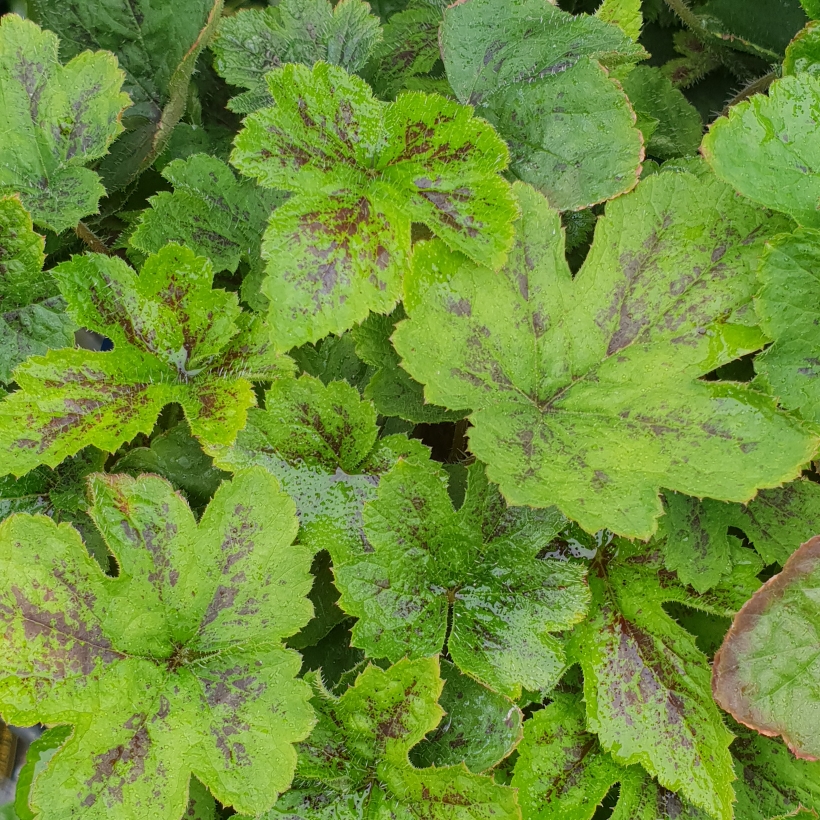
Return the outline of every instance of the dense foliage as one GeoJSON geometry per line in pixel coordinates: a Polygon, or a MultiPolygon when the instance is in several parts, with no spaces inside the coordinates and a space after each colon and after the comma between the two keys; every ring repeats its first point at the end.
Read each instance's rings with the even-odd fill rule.
{"type": "Polygon", "coordinates": [[[43,730],[28,748],[5,820],[214,820],[234,816],[251,820],[764,820],[820,814],[820,477],[813,460],[820,449],[820,10],[817,0],[278,0],[19,0],[0,20],[0,717],[9,724],[43,730]]]}

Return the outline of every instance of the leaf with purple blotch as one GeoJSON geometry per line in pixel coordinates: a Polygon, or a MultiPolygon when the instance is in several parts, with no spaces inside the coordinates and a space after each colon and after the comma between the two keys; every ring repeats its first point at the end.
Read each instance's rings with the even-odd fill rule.
{"type": "Polygon", "coordinates": [[[735,589],[699,596],[664,568],[659,554],[622,542],[616,548],[600,550],[588,573],[592,602],[589,618],[577,626],[569,642],[569,656],[581,664],[587,728],[597,734],[601,747],[621,765],[640,764],[666,788],[718,820],[732,820],[734,765],[728,748],[733,736],[726,728],[711,696],[709,664],[691,636],[664,611],[664,603],[677,602],[721,617],[734,614],[745,596],[735,589]]]}
{"type": "Polygon", "coordinates": [[[0,473],[20,475],[43,463],[52,467],[89,444],[111,453],[138,434],[150,432],[163,406],[176,401],[182,406],[194,436],[203,442],[228,445],[245,424],[247,409],[256,403],[250,380],[269,380],[292,372],[293,361],[273,351],[260,320],[241,313],[236,295],[212,288],[213,271],[209,261],[173,243],[149,258],[138,275],[120,258],[91,253],[60,265],[54,272],[71,317],[79,324],[111,338],[115,349],[105,352],[66,348],[28,359],[13,372],[20,389],[0,401],[0,473]]]}
{"type": "Polygon", "coordinates": [[[87,553],[78,532],[42,516],[14,515],[0,525],[0,563],[4,580],[0,593],[0,619],[4,627],[0,703],[4,717],[18,724],[69,724],[74,730],[33,783],[29,801],[40,817],[122,818],[126,820],[180,817],[187,806],[192,772],[223,803],[258,815],[289,787],[297,761],[293,744],[306,738],[313,724],[309,686],[295,679],[301,663],[298,654],[283,647],[282,640],[298,631],[310,619],[310,552],[292,542],[298,529],[293,503],[262,468],[244,471],[220,487],[198,524],[184,499],[163,478],[96,475],[90,479],[91,516],[117,562],[117,577],[106,575],[87,553]]]}
{"type": "Polygon", "coordinates": [[[448,245],[497,269],[505,260],[517,211],[507,183],[500,176],[508,161],[507,148],[489,124],[473,116],[472,109],[435,94],[405,93],[394,103],[379,102],[365,81],[325,62],[311,68],[290,64],[269,73],[266,79],[274,104],[249,116],[237,137],[231,161],[242,173],[257,179],[261,185],[293,192],[293,196],[272,214],[263,243],[262,255],[267,261],[267,274],[261,292],[270,299],[269,316],[273,341],[282,350],[346,330],[365,319],[370,311],[389,313],[401,297],[401,281],[411,253],[411,222],[423,222],[448,245]]]}
{"type": "Polygon", "coordinates": [[[747,203],[714,177],[668,171],[646,178],[634,192],[612,201],[597,222],[591,251],[574,279],[566,262],[560,216],[537,191],[522,183],[514,184],[523,211],[507,266],[497,273],[434,241],[415,246],[413,271],[405,277],[404,307],[410,318],[399,324],[391,339],[406,371],[425,386],[425,400],[451,409],[471,407],[470,450],[488,465],[488,473],[510,504],[558,508],[591,533],[605,528],[625,536],[646,538],[653,534],[662,511],[660,488],[735,502],[748,502],[760,487],[775,487],[795,477],[816,452],[816,434],[779,410],[774,400],[745,384],[702,379],[717,367],[763,347],[768,339],[741,311],[749,311],[758,287],[756,273],[765,240],[784,229],[784,220],[747,203]]]}
{"type": "Polygon", "coordinates": [[[335,569],[341,609],[360,618],[353,628],[352,643],[374,658],[429,657],[446,649],[458,669],[498,692],[516,699],[523,689],[549,692],[566,668],[562,642],[553,634],[570,628],[584,617],[589,599],[584,566],[538,555],[563,528],[567,521],[554,509],[507,508],[495,485],[488,484],[482,463],[471,465],[464,503],[456,512],[448,495],[446,473],[430,464],[400,461],[380,482],[376,499],[365,504],[363,516],[367,547],[349,563],[335,569]]]}
{"type": "Polygon", "coordinates": [[[0,194],[17,193],[36,224],[58,232],[76,225],[83,217],[97,212],[99,199],[106,193],[98,174],[85,166],[105,155],[110,145],[123,130],[120,120],[123,111],[130,103],[129,95],[121,92],[124,76],[112,54],[104,52],[83,52],[64,66],[58,60],[58,39],[52,32],[40,29],[35,23],[10,13],[0,20],[0,91],[6,123],[0,154],[0,194]]]}
{"type": "Polygon", "coordinates": [[[251,409],[245,426],[231,445],[209,445],[207,450],[214,458],[215,466],[232,471],[258,464],[274,474],[295,501],[300,522],[300,542],[317,551],[324,549],[329,551],[336,566],[340,566],[365,548],[361,518],[364,502],[374,499],[380,477],[401,458],[426,461],[429,457],[428,449],[418,441],[397,434],[378,438],[377,413],[370,402],[362,399],[357,390],[344,382],[332,381],[326,385],[312,376],[304,375],[297,379],[284,379],[274,382],[265,398],[265,409],[251,409]]]}
{"type": "Polygon", "coordinates": [[[471,773],[463,764],[439,767],[415,768],[407,757],[411,748],[438,725],[445,714],[437,702],[442,690],[438,657],[412,661],[405,659],[385,670],[369,665],[340,697],[331,696],[314,676],[314,704],[319,720],[309,739],[299,746],[298,787],[282,796],[273,808],[259,820],[283,820],[290,817],[306,820],[354,820],[361,817],[424,818],[431,820],[521,820],[515,790],[495,782],[492,777],[471,773]]]}

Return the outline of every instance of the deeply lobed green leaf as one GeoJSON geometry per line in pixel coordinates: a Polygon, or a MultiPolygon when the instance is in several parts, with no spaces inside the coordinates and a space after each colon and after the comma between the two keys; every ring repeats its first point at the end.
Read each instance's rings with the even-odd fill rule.
{"type": "Polygon", "coordinates": [[[219,489],[198,525],[184,500],[162,478],[97,475],[91,479],[92,517],[118,562],[118,577],[106,576],[87,553],[76,530],[40,516],[15,515],[0,524],[0,560],[5,580],[0,596],[0,616],[5,626],[0,701],[4,716],[22,725],[40,721],[74,726],[70,736],[33,783],[29,803],[44,817],[178,818],[188,803],[190,773],[194,772],[222,802],[246,811],[263,812],[289,785],[297,759],[292,744],[308,735],[312,724],[306,684],[295,680],[299,656],[281,646],[281,640],[299,629],[309,619],[310,553],[291,544],[298,528],[292,502],[263,469],[246,471],[219,489]]]}
{"type": "Polygon", "coordinates": [[[425,386],[425,399],[449,408],[471,407],[470,450],[485,463],[509,503],[544,507],[554,504],[589,531],[607,528],[625,535],[648,538],[661,511],[658,490],[661,486],[694,495],[746,502],[760,486],[775,486],[796,476],[817,445],[811,433],[777,410],[774,401],[742,384],[699,380],[717,366],[763,346],[766,337],[734,314],[748,308],[756,289],[755,271],[764,238],[782,228],[782,221],[742,202],[714,178],[667,172],[646,179],[632,195],[612,201],[597,223],[592,250],[574,280],[565,261],[559,217],[539,193],[518,182],[515,187],[524,214],[516,226],[516,242],[505,269],[496,274],[434,241],[419,245],[405,288],[405,307],[410,317],[392,336],[404,368],[425,386]]]}

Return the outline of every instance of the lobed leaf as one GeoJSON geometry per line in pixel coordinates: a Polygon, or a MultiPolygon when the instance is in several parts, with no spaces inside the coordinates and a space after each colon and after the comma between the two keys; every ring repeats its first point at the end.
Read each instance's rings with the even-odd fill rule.
{"type": "Polygon", "coordinates": [[[732,760],[728,750],[732,737],[724,726],[710,693],[708,664],[692,637],[663,610],[663,603],[673,600],[709,609],[706,601],[696,601],[674,579],[662,574],[654,561],[641,558],[613,560],[600,556],[588,573],[593,603],[590,617],[575,629],[573,650],[582,667],[588,729],[597,734],[600,745],[621,765],[640,764],[664,786],[714,817],[732,820],[734,797],[732,760]]]}
{"type": "Polygon", "coordinates": [[[41,23],[61,36],[63,54],[73,57],[88,49],[104,49],[114,52],[125,75],[124,87],[133,102],[123,118],[126,131],[113,147],[112,152],[101,164],[100,171],[109,191],[124,188],[139,174],[154,163],[166,147],[188,104],[189,84],[199,56],[216,28],[223,6],[223,0],[185,0],[172,4],[155,3],[150,0],[106,0],[92,5],[80,0],[32,0],[34,10],[41,23]]]}
{"type": "Polygon", "coordinates": [[[408,761],[408,750],[437,725],[444,713],[436,703],[442,688],[437,657],[415,661],[403,660],[384,670],[369,665],[338,699],[319,690],[313,701],[319,721],[310,738],[300,746],[298,776],[305,785],[284,795],[264,820],[287,816],[316,820],[320,818],[401,817],[424,817],[457,820],[480,820],[489,816],[512,819],[521,817],[513,790],[495,783],[492,778],[474,774],[462,766],[416,768],[408,761]]]}
{"type": "Polygon", "coordinates": [[[80,54],[63,67],[58,60],[58,39],[53,33],[15,15],[5,15],[0,23],[0,92],[7,121],[0,153],[0,195],[17,193],[36,224],[60,232],[98,210],[98,201],[105,192],[98,174],[85,166],[106,154],[111,143],[123,130],[120,119],[129,102],[129,96],[121,91],[123,76],[113,55],[101,52],[80,54]]]}
{"type": "Polygon", "coordinates": [[[790,215],[799,223],[807,227],[820,228],[820,212],[816,209],[820,195],[820,156],[816,137],[818,126],[811,113],[820,100],[820,79],[807,74],[775,80],[766,96],[757,94],[749,100],[733,107],[728,118],[720,118],[713,125],[703,141],[703,154],[717,175],[745,196],[767,207],[790,215]]]}
{"type": "Polygon", "coordinates": [[[168,245],[147,260],[139,276],[121,259],[93,253],[60,265],[54,272],[75,322],[108,336],[115,344],[112,352],[65,349],[27,360],[13,374],[20,389],[0,403],[0,446],[7,455],[0,471],[20,475],[40,464],[55,466],[90,443],[110,453],[139,433],[150,433],[162,407],[173,402],[181,404],[195,436],[214,445],[230,443],[246,422],[246,410],[256,402],[248,377],[266,380],[289,373],[293,362],[272,352],[262,328],[244,321],[235,295],[211,288],[213,273],[210,262],[177,245],[168,245]]]}
{"type": "Polygon", "coordinates": [[[523,212],[507,267],[497,274],[432,241],[415,250],[413,271],[405,283],[405,307],[410,317],[391,337],[405,369],[425,386],[426,400],[450,408],[471,407],[470,450],[487,465],[509,503],[543,507],[554,504],[590,532],[605,528],[621,534],[645,538],[653,533],[660,510],[659,486],[694,495],[746,502],[759,486],[775,486],[795,476],[816,447],[812,435],[777,409],[773,401],[741,384],[699,380],[716,367],[765,344],[759,329],[733,321],[733,313],[748,307],[757,287],[754,274],[764,237],[779,230],[783,222],[739,201],[726,186],[712,178],[667,172],[647,178],[632,195],[613,201],[598,221],[592,250],[574,280],[565,261],[559,217],[536,191],[518,182],[515,187],[523,212]]]}
{"type": "Polygon", "coordinates": [[[712,685],[716,701],[740,722],[768,736],[781,735],[796,757],[812,760],[820,759],[820,743],[813,705],[815,700],[814,683],[817,673],[816,629],[818,621],[817,605],[814,594],[817,582],[820,539],[815,537],[805,543],[789,557],[781,572],[765,583],[740,610],[715,659],[712,685]]]}
{"type": "Polygon", "coordinates": [[[344,382],[332,381],[325,385],[314,377],[304,375],[295,380],[285,379],[274,382],[265,399],[265,410],[250,410],[247,424],[231,446],[208,446],[218,467],[233,471],[255,465],[263,466],[276,477],[295,501],[301,525],[300,541],[316,550],[327,549],[338,567],[364,547],[361,516],[363,504],[375,496],[380,477],[401,457],[427,461],[429,451],[419,443],[398,435],[378,439],[375,410],[369,402],[362,400],[357,390],[344,382]]]}
{"type": "Polygon", "coordinates": [[[510,167],[514,176],[539,188],[558,210],[578,210],[630,190],[637,182],[643,157],[642,137],[635,127],[635,116],[621,88],[610,79],[606,69],[639,61],[646,52],[617,26],[597,17],[567,14],[544,0],[529,0],[511,5],[501,0],[468,0],[452,4],[445,12],[441,32],[441,48],[447,76],[459,101],[475,105],[479,113],[493,124],[510,146],[510,167]]]}
{"type": "Polygon", "coordinates": [[[131,245],[146,253],[155,253],[170,242],[186,246],[198,255],[209,258],[216,271],[236,271],[242,259],[252,265],[261,263],[261,237],[270,213],[284,201],[287,196],[280,192],[264,190],[247,181],[238,181],[228,166],[220,160],[205,154],[196,154],[186,159],[174,160],[163,168],[162,176],[174,185],[174,192],[160,192],[150,197],[151,207],[142,212],[136,228],[130,237],[131,245]]]}
{"type": "Polygon", "coordinates": [[[287,63],[299,63],[311,66],[319,61],[337,65],[353,74],[362,68],[381,39],[379,20],[371,14],[370,6],[362,0],[342,0],[334,8],[328,0],[284,0],[276,6],[263,9],[247,9],[224,19],[211,46],[215,56],[215,68],[228,83],[248,90],[230,101],[229,108],[245,115],[273,103],[265,83],[265,74],[287,63]]]}
{"type": "Polygon", "coordinates": [[[378,102],[365,82],[325,62],[310,68],[292,64],[268,73],[266,80],[275,105],[252,114],[237,138],[231,162],[244,174],[255,177],[262,185],[289,190],[296,194],[273,214],[264,238],[262,254],[269,264],[262,291],[270,300],[272,339],[281,350],[345,330],[365,319],[370,311],[389,313],[400,297],[401,281],[410,251],[410,221],[424,222],[450,245],[495,267],[503,263],[511,236],[511,222],[516,212],[506,184],[498,174],[507,164],[507,149],[488,125],[472,116],[472,110],[437,95],[408,94],[391,104],[378,102]]]}
{"type": "Polygon", "coordinates": [[[220,488],[198,525],[183,499],[158,477],[97,476],[91,479],[92,516],[120,565],[117,578],[106,576],[88,555],[77,532],[40,516],[14,515],[0,525],[0,558],[6,583],[0,594],[0,615],[5,625],[0,701],[4,714],[21,724],[38,722],[71,724],[73,732],[32,785],[30,804],[44,817],[178,818],[188,804],[189,779],[194,771],[220,801],[244,811],[263,812],[290,783],[296,761],[292,744],[308,735],[312,722],[305,684],[295,680],[299,656],[281,647],[281,640],[299,629],[309,619],[310,552],[292,545],[297,526],[292,502],[264,470],[248,470],[220,488]]]}
{"type": "Polygon", "coordinates": [[[394,662],[405,655],[415,659],[439,653],[445,645],[457,668],[498,692],[516,699],[522,689],[548,691],[564,671],[564,654],[559,640],[552,633],[568,628],[583,618],[589,600],[581,565],[536,557],[563,527],[566,521],[552,509],[541,513],[522,508],[507,509],[494,486],[488,485],[480,463],[471,468],[464,504],[458,512],[453,509],[442,472],[419,462],[401,461],[380,480],[377,498],[364,506],[364,532],[368,547],[351,562],[336,567],[337,586],[342,594],[339,604],[344,611],[359,618],[352,631],[352,642],[373,658],[386,657],[394,662]]]}

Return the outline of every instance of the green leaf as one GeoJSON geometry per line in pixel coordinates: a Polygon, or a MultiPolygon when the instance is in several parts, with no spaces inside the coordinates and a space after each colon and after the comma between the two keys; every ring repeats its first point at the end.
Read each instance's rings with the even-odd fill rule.
{"type": "Polygon", "coordinates": [[[323,550],[315,555],[311,569],[314,580],[309,597],[314,609],[314,618],[298,633],[289,639],[287,644],[290,648],[301,649],[314,646],[327,637],[337,625],[346,620],[346,616],[337,605],[339,593],[334,584],[329,552],[323,550]]]}
{"type": "Polygon", "coordinates": [[[576,17],[550,5],[546,0],[526,0],[511,6],[504,0],[467,0],[447,8],[441,31],[442,55],[450,83],[459,101],[475,105],[479,114],[489,120],[510,145],[512,174],[540,189],[558,210],[577,210],[628,191],[636,185],[643,156],[641,133],[634,127],[635,116],[619,85],[610,79],[605,69],[636,62],[646,56],[642,47],[631,40],[620,28],[596,17],[576,17]]]}
{"type": "Polygon", "coordinates": [[[676,601],[720,614],[730,614],[725,609],[693,596],[670,575],[660,573],[657,559],[644,555],[614,559],[601,553],[590,569],[589,580],[593,601],[590,617],[576,628],[572,641],[573,652],[583,671],[588,730],[596,733],[601,744],[621,765],[640,764],[662,784],[719,820],[731,820],[734,797],[732,761],[728,749],[732,736],[726,729],[711,696],[709,665],[691,637],[663,609],[664,602],[676,601]]]}
{"type": "Polygon", "coordinates": [[[644,131],[647,153],[662,160],[675,157],[696,155],[701,141],[703,124],[699,113],[662,73],[657,67],[639,66],[631,71],[621,83],[635,109],[640,125],[642,117],[658,121],[650,136],[644,131]]]}
{"type": "Polygon", "coordinates": [[[530,820],[546,820],[557,816],[565,820],[592,820],[598,807],[616,783],[634,776],[634,771],[618,765],[601,747],[595,736],[586,731],[584,707],[579,696],[558,693],[549,705],[535,713],[524,725],[524,737],[520,745],[511,784],[518,792],[523,815],[530,820]]]}
{"type": "Polygon", "coordinates": [[[328,0],[283,0],[276,6],[263,9],[248,9],[226,18],[221,23],[211,48],[215,55],[215,68],[228,83],[248,90],[228,103],[232,110],[245,114],[272,103],[265,81],[265,74],[287,63],[300,63],[310,66],[320,61],[340,66],[352,74],[360,70],[381,38],[379,19],[371,14],[369,4],[360,0],[342,0],[334,8],[328,0]]]}
{"type": "Polygon", "coordinates": [[[665,536],[660,542],[667,568],[677,573],[680,581],[702,593],[717,585],[720,581],[731,573],[732,567],[731,552],[738,540],[727,532],[733,523],[732,513],[734,505],[727,505],[707,499],[703,501],[676,493],[668,493],[664,496],[666,516],[661,520],[661,528],[665,536]]]}
{"type": "Polygon", "coordinates": [[[398,435],[377,439],[376,413],[370,402],[362,400],[357,390],[343,382],[334,381],[326,385],[311,376],[304,375],[297,379],[285,379],[274,382],[265,398],[265,410],[250,410],[246,424],[232,446],[208,446],[218,467],[233,471],[259,464],[275,475],[295,502],[300,520],[300,542],[308,544],[315,550],[328,549],[336,567],[362,551],[363,545],[361,514],[364,502],[374,498],[379,479],[400,457],[427,461],[429,451],[420,443],[398,435]]]}
{"type": "Polygon", "coordinates": [[[58,60],[58,39],[53,33],[15,15],[5,15],[0,23],[0,93],[7,122],[7,137],[0,148],[0,194],[17,193],[36,224],[60,232],[98,210],[98,201],[105,192],[97,173],[84,166],[106,154],[111,143],[123,131],[120,121],[122,111],[129,103],[129,96],[121,92],[123,76],[113,55],[99,52],[80,54],[63,67],[58,60]]]}
{"type": "Polygon", "coordinates": [[[820,531],[820,486],[807,479],[800,479],[780,488],[760,491],[755,498],[746,505],[730,505],[731,525],[743,531],[767,564],[777,563],[784,564],[797,547],[820,531]]]}
{"type": "Polygon", "coordinates": [[[192,437],[188,425],[183,422],[152,438],[149,447],[136,447],[129,450],[113,466],[109,472],[126,473],[135,477],[144,472],[157,474],[169,480],[174,487],[182,490],[194,508],[204,506],[216,491],[220,483],[229,476],[214,466],[211,458],[203,452],[201,445],[192,437]]]}
{"type": "Polygon", "coordinates": [[[77,257],[55,269],[55,275],[76,324],[96,331],[114,341],[113,352],[65,349],[27,360],[13,374],[20,388],[0,403],[0,449],[4,454],[0,473],[20,475],[40,464],[54,466],[90,443],[110,453],[139,433],[150,433],[162,407],[175,401],[181,404],[195,437],[213,445],[230,443],[245,423],[247,408],[256,403],[249,378],[267,380],[291,372],[291,360],[271,353],[264,328],[241,315],[235,295],[211,288],[213,273],[210,262],[177,245],[168,245],[147,260],[139,276],[120,258],[95,254],[77,257]]]}
{"type": "Polygon", "coordinates": [[[223,0],[185,0],[172,4],[157,3],[150,0],[103,0],[92,5],[82,0],[31,0],[39,22],[60,35],[62,55],[73,57],[88,49],[106,49],[115,53],[125,74],[125,88],[134,103],[122,120],[127,129],[99,168],[109,191],[124,188],[140,173],[150,166],[163,151],[188,105],[190,80],[200,53],[214,32],[222,11],[223,0]]]}
{"type": "Polygon", "coordinates": [[[292,64],[268,73],[266,79],[275,104],[249,116],[237,138],[231,162],[265,186],[292,191],[295,195],[272,215],[261,249],[269,267],[261,290],[270,300],[269,317],[274,343],[282,350],[344,330],[365,319],[370,311],[389,313],[400,297],[402,275],[408,264],[411,221],[423,222],[450,245],[497,268],[507,256],[516,209],[507,184],[498,174],[507,164],[507,148],[487,124],[471,115],[473,110],[436,95],[407,94],[391,105],[374,100],[368,84],[336,67],[321,62],[312,69],[292,64]]]}
{"type": "Polygon", "coordinates": [[[471,407],[470,450],[483,461],[509,503],[543,507],[554,505],[591,533],[604,528],[641,539],[652,534],[661,511],[658,488],[745,502],[762,486],[775,486],[797,475],[816,447],[812,435],[777,410],[773,401],[741,384],[699,379],[720,365],[765,344],[760,330],[733,321],[733,312],[748,307],[756,289],[755,274],[763,239],[781,228],[782,221],[744,203],[715,178],[699,179],[687,173],[661,173],[644,180],[634,193],[611,202],[597,223],[593,248],[574,280],[564,258],[559,216],[529,185],[515,184],[523,214],[509,262],[499,274],[479,266],[434,241],[416,246],[413,273],[406,278],[404,305],[410,317],[391,337],[405,369],[425,386],[426,400],[450,408],[471,407]]]}
{"type": "Polygon", "coordinates": [[[792,41],[786,49],[785,58],[783,64],[783,75],[795,75],[805,71],[814,74],[820,73],[820,25],[815,21],[811,21],[804,28],[792,41]]]}
{"type": "Polygon", "coordinates": [[[235,273],[242,259],[252,265],[259,263],[263,230],[271,212],[285,200],[286,196],[280,192],[261,189],[249,181],[238,181],[229,167],[219,159],[203,154],[197,154],[184,160],[174,160],[163,168],[162,174],[174,187],[174,193],[162,191],[149,198],[152,207],[142,212],[136,228],[130,239],[131,245],[146,253],[154,253],[170,242],[184,245],[199,255],[210,259],[216,272],[226,270],[235,273]]]}
{"type": "Polygon", "coordinates": [[[711,815],[695,807],[679,795],[664,788],[645,774],[636,768],[630,777],[624,778],[619,796],[618,804],[611,816],[611,820],[711,820],[711,815]]]}
{"type": "Polygon", "coordinates": [[[643,17],[641,9],[641,0],[603,0],[596,12],[596,17],[621,28],[633,41],[638,42],[643,24],[643,17]]]}
{"type": "Polygon", "coordinates": [[[43,770],[55,753],[64,743],[71,734],[71,726],[58,726],[45,731],[41,736],[32,742],[26,752],[26,760],[18,776],[15,793],[14,808],[18,820],[37,820],[28,803],[28,799],[33,781],[43,770]]]}
{"type": "Polygon", "coordinates": [[[795,759],[779,740],[764,737],[742,726],[733,723],[732,730],[737,736],[732,745],[731,750],[735,759],[737,803],[735,811],[738,818],[753,817],[779,818],[786,816],[802,816],[801,806],[807,815],[820,811],[820,763],[795,759]]]}
{"type": "Polygon", "coordinates": [[[300,658],[280,644],[309,620],[310,552],[291,543],[298,529],[292,502],[265,471],[255,468],[222,485],[198,525],[187,505],[162,478],[97,475],[91,480],[92,516],[119,563],[118,577],[106,577],[87,554],[77,532],[41,516],[15,515],[0,524],[0,561],[4,582],[0,597],[4,633],[0,703],[4,714],[21,726],[36,722],[73,725],[73,734],[34,782],[30,800],[33,809],[52,816],[145,818],[147,812],[158,817],[180,817],[187,804],[192,770],[220,801],[241,811],[264,812],[290,783],[297,758],[292,744],[307,737],[312,724],[307,685],[295,679],[300,658]]]}
{"type": "Polygon", "coordinates": [[[54,469],[42,466],[37,468],[18,479],[8,476],[0,478],[0,521],[15,512],[38,513],[47,515],[56,521],[70,523],[80,532],[90,553],[104,569],[108,569],[109,559],[108,550],[87,513],[86,481],[89,474],[103,469],[106,457],[103,452],[92,447],[81,451],[76,455],[65,460],[54,469]]]}
{"type": "Polygon", "coordinates": [[[521,817],[513,790],[493,782],[492,778],[470,773],[463,765],[415,769],[408,759],[409,749],[437,726],[444,713],[436,703],[442,689],[438,658],[411,661],[405,659],[385,670],[370,665],[338,700],[319,689],[313,701],[319,721],[310,738],[299,747],[298,781],[305,785],[284,795],[264,820],[286,816],[316,820],[320,818],[344,820],[367,817],[426,818],[433,820],[481,820],[488,817],[511,820],[521,817]]]}
{"type": "Polygon", "coordinates": [[[772,84],[768,95],[756,95],[747,101],[732,107],[728,118],[720,118],[713,124],[703,142],[703,153],[717,175],[745,196],[765,206],[788,214],[807,227],[820,228],[820,211],[816,208],[820,197],[820,145],[817,138],[818,126],[811,112],[820,102],[820,79],[807,74],[794,77],[786,77],[772,84]]]}
{"type": "Polygon", "coordinates": [[[816,246],[820,231],[799,228],[794,234],[778,237],[769,243],[760,268],[762,287],[756,306],[763,330],[776,342],[755,360],[755,369],[765,380],[767,386],[785,408],[798,411],[805,420],[820,421],[820,364],[820,344],[817,339],[816,326],[820,312],[815,306],[820,298],[820,280],[817,275],[820,252],[816,246]]]}
{"type": "Polygon", "coordinates": [[[0,382],[10,382],[13,368],[32,355],[43,355],[47,349],[73,345],[75,325],[64,313],[64,302],[58,295],[57,286],[50,275],[43,272],[44,256],[44,238],[34,232],[31,218],[17,197],[0,197],[0,382]]]}
{"type": "Polygon", "coordinates": [[[457,668],[498,692],[517,699],[523,688],[548,692],[557,682],[566,666],[561,642],[552,633],[566,629],[584,617],[589,598],[580,564],[538,558],[538,553],[563,527],[566,521],[553,508],[542,512],[521,508],[507,509],[496,488],[485,480],[483,464],[471,467],[465,503],[456,513],[448,496],[446,474],[424,463],[401,461],[380,481],[377,499],[364,505],[364,533],[369,547],[357,559],[335,569],[341,609],[359,618],[352,631],[352,642],[374,658],[426,657],[441,652],[445,644],[457,668]]]}
{"type": "Polygon", "coordinates": [[[820,574],[820,538],[815,537],[805,543],[790,556],[783,569],[754,594],[737,615],[714,661],[713,688],[716,701],[738,721],[768,736],[781,735],[796,757],[812,760],[820,759],[820,729],[815,710],[818,663],[817,643],[818,605],[815,594],[820,574]]]}
{"type": "Polygon", "coordinates": [[[326,385],[333,381],[344,381],[362,391],[368,382],[373,368],[359,358],[356,351],[356,344],[352,333],[348,332],[338,336],[327,336],[313,344],[307,344],[289,351],[289,356],[294,359],[302,372],[320,379],[326,385]]]}
{"type": "Polygon", "coordinates": [[[438,701],[447,718],[410,752],[410,758],[414,766],[446,766],[464,763],[470,771],[479,773],[490,769],[504,759],[515,749],[522,737],[522,713],[510,700],[489,690],[461,672],[452,663],[441,661],[441,676],[444,681],[444,689],[438,701]]]}
{"type": "Polygon", "coordinates": [[[807,15],[814,20],[820,19],[820,0],[800,0],[800,2],[807,15]]]}
{"type": "Polygon", "coordinates": [[[214,799],[206,787],[193,777],[190,782],[189,793],[189,802],[183,820],[219,820],[219,817],[214,799]]]}
{"type": "Polygon", "coordinates": [[[407,317],[403,308],[400,304],[389,316],[371,314],[363,323],[352,330],[358,356],[377,370],[370,378],[364,391],[364,396],[372,401],[379,414],[401,418],[417,424],[455,421],[464,417],[468,411],[460,410],[450,411],[443,407],[425,403],[422,385],[412,379],[400,366],[400,360],[391,343],[390,338],[398,322],[407,317]]]}
{"type": "Polygon", "coordinates": [[[408,89],[408,80],[429,74],[441,58],[438,41],[438,33],[442,18],[441,10],[424,0],[409,3],[407,9],[391,16],[383,30],[383,41],[376,46],[371,61],[362,73],[380,99],[393,99],[403,90],[408,89]]]}

